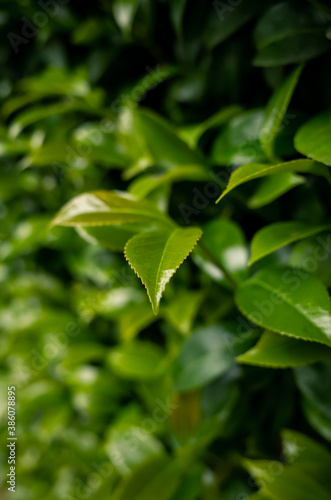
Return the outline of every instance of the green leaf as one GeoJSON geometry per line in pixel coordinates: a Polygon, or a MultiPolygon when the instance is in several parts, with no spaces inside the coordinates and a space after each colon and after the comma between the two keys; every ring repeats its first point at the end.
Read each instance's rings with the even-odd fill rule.
{"type": "Polygon", "coordinates": [[[183,477],[179,486],[175,494],[171,500],[197,500],[203,488],[203,481],[202,477],[203,473],[203,467],[199,464],[195,464],[183,477]]]}
{"type": "Polygon", "coordinates": [[[48,229],[49,221],[49,217],[42,214],[38,214],[27,218],[11,228],[11,232],[10,237],[7,237],[4,241],[0,241],[0,261],[16,257],[16,256],[31,253],[41,246],[45,246],[46,242],[51,238],[48,229]]]}
{"type": "Polygon", "coordinates": [[[252,209],[258,209],[272,202],[293,188],[302,184],[306,181],[303,177],[295,174],[284,172],[286,173],[275,174],[262,180],[260,184],[254,193],[249,199],[247,203],[247,206],[252,209]]]}
{"type": "Polygon", "coordinates": [[[234,117],[214,141],[211,154],[211,160],[222,165],[239,165],[245,163],[256,161],[262,161],[266,159],[265,153],[262,149],[259,139],[261,126],[263,121],[264,113],[262,109],[257,109],[244,112],[234,117]]]}
{"type": "Polygon", "coordinates": [[[216,325],[198,329],[185,341],[175,362],[174,373],[175,391],[186,391],[201,387],[213,380],[226,371],[235,363],[235,357],[253,343],[256,336],[254,332],[246,332],[245,339],[239,337],[237,329],[235,324],[225,324],[224,326],[220,325],[216,325]]]}
{"type": "Polygon", "coordinates": [[[313,471],[318,473],[318,469],[329,468],[331,467],[331,456],[330,451],[321,444],[315,441],[309,437],[294,430],[285,429],[281,433],[284,457],[289,463],[293,463],[301,468],[311,472],[313,471]]]}
{"type": "Polygon", "coordinates": [[[236,292],[235,299],[238,307],[245,316],[255,323],[267,329],[297,338],[319,342],[331,346],[331,333],[330,298],[323,284],[314,276],[300,269],[291,268],[286,266],[281,266],[263,269],[239,286],[236,292]]]}
{"type": "Polygon", "coordinates": [[[329,234],[327,238],[320,236],[299,242],[300,243],[295,244],[290,257],[289,264],[294,267],[299,267],[304,269],[308,272],[315,274],[317,278],[321,280],[328,289],[331,285],[331,248],[330,244],[331,240],[331,236],[329,234]]]}
{"type": "Polygon", "coordinates": [[[296,383],[302,395],[302,408],[306,418],[312,427],[322,436],[329,441],[331,441],[331,360],[329,359],[322,362],[309,366],[295,369],[295,373],[296,383]]]}
{"type": "Polygon", "coordinates": [[[17,116],[14,121],[10,126],[9,133],[12,138],[16,138],[20,134],[23,129],[32,124],[40,120],[56,115],[65,114],[69,112],[74,111],[81,110],[86,111],[86,106],[84,103],[77,100],[68,100],[70,101],[59,102],[55,104],[41,106],[29,109],[24,111],[17,116]]]}
{"type": "Polygon", "coordinates": [[[201,291],[186,291],[186,290],[175,294],[176,296],[163,310],[164,315],[170,324],[183,335],[187,335],[190,333],[195,317],[198,313],[200,304],[203,298],[201,291]]]}
{"type": "Polygon", "coordinates": [[[251,257],[249,263],[250,265],[273,252],[284,246],[297,241],[331,229],[330,225],[313,226],[301,222],[293,221],[288,221],[286,222],[277,222],[264,227],[255,234],[252,240],[251,247],[251,257]]]}
{"type": "Polygon", "coordinates": [[[139,465],[152,457],[156,458],[164,453],[164,449],[161,443],[144,429],[138,426],[133,426],[124,422],[120,422],[112,426],[107,436],[105,446],[107,452],[113,465],[122,476],[128,475],[139,465]]]}
{"type": "Polygon", "coordinates": [[[271,500],[271,497],[265,495],[259,492],[257,492],[250,496],[249,496],[247,500],[271,500]]]}
{"type": "Polygon", "coordinates": [[[154,457],[137,467],[129,477],[119,485],[113,496],[114,500],[152,500],[156,498],[159,500],[170,500],[177,489],[182,473],[177,461],[168,457],[154,457]]]}
{"type": "Polygon", "coordinates": [[[125,256],[131,266],[135,271],[145,286],[153,308],[154,313],[158,314],[160,300],[166,285],[178,268],[186,258],[196,244],[202,233],[201,229],[192,227],[193,228],[177,228],[171,231],[161,230],[154,230],[139,234],[130,239],[126,245],[125,250],[125,256]]]}
{"type": "Polygon", "coordinates": [[[117,191],[94,191],[87,193],[81,194],[70,201],[61,209],[52,221],[52,225],[73,226],[101,226],[127,224],[137,224],[146,227],[161,226],[172,227],[174,224],[167,216],[156,210],[154,206],[145,201],[140,201],[131,195],[117,191]]]}
{"type": "Polygon", "coordinates": [[[120,316],[120,330],[121,338],[125,341],[134,339],[139,333],[153,323],[156,319],[148,301],[146,295],[146,302],[142,303],[132,304],[128,310],[123,312],[120,316]]]}
{"type": "Polygon", "coordinates": [[[319,115],[308,121],[302,125],[296,134],[294,140],[295,148],[301,153],[308,157],[326,164],[327,165],[331,166],[331,114],[329,111],[319,115]]]}
{"type": "Polygon", "coordinates": [[[95,123],[87,122],[76,129],[74,133],[74,149],[80,151],[82,150],[86,152],[85,156],[88,157],[89,161],[99,163],[108,167],[114,166],[118,168],[126,166],[129,162],[129,158],[119,142],[117,140],[115,133],[111,128],[110,121],[108,127],[110,130],[95,123]]]}
{"type": "Polygon", "coordinates": [[[115,0],[113,4],[113,14],[116,21],[118,25],[122,31],[124,35],[128,35],[131,31],[135,15],[139,5],[139,0],[115,0]]]}
{"type": "Polygon", "coordinates": [[[318,433],[324,438],[330,442],[331,442],[331,420],[329,416],[321,411],[307,399],[303,397],[302,404],[302,409],[306,419],[313,429],[318,433]]]}
{"type": "Polygon", "coordinates": [[[182,35],[182,23],[185,10],[187,2],[187,0],[173,0],[171,1],[170,10],[170,14],[172,23],[177,36],[179,39],[182,35]]]}
{"type": "Polygon", "coordinates": [[[225,40],[258,14],[263,7],[261,3],[257,0],[252,0],[248,2],[240,2],[233,4],[218,0],[213,2],[213,11],[210,17],[210,22],[207,23],[204,32],[204,39],[208,49],[212,49],[225,40]]]}
{"type": "Polygon", "coordinates": [[[201,242],[213,256],[213,260],[205,253],[203,248],[197,248],[194,253],[194,262],[200,267],[217,282],[223,282],[225,278],[223,271],[217,266],[217,262],[229,272],[233,277],[241,279],[247,277],[247,273],[248,251],[244,235],[241,229],[235,222],[226,219],[216,218],[207,223],[204,227],[201,242]]]}
{"type": "Polygon", "coordinates": [[[238,362],[277,368],[283,368],[304,365],[320,360],[327,356],[331,356],[331,350],[323,345],[316,343],[310,343],[297,339],[292,338],[285,335],[280,335],[270,331],[266,331],[254,347],[240,356],[236,358],[238,362]]]}
{"type": "Polygon", "coordinates": [[[313,440],[309,437],[296,431],[286,429],[281,433],[284,457],[289,464],[293,464],[293,468],[298,469],[314,479],[316,481],[330,493],[331,481],[328,472],[331,466],[331,455],[328,449],[319,443],[313,440]]]}
{"type": "Polygon", "coordinates": [[[295,172],[308,173],[322,176],[330,180],[330,174],[328,169],[323,165],[311,160],[301,159],[272,165],[258,164],[254,163],[241,166],[233,172],[229,180],[227,187],[215,203],[219,202],[222,198],[236,187],[251,180],[275,174],[287,172],[295,172]]]}
{"type": "Polygon", "coordinates": [[[301,34],[305,34],[310,32],[314,32],[319,28],[326,25],[326,18],[314,8],[306,4],[302,4],[299,17],[295,5],[288,1],[283,1],[271,6],[260,19],[255,29],[254,37],[257,47],[260,49],[269,45],[278,40],[292,37],[301,34]]]}
{"type": "Polygon", "coordinates": [[[242,108],[236,105],[232,105],[225,108],[221,110],[217,113],[213,115],[206,120],[198,124],[186,126],[182,128],[178,131],[179,136],[192,148],[196,147],[199,141],[199,140],[206,131],[214,127],[218,127],[227,123],[231,119],[235,116],[242,112],[242,108]]]}
{"type": "Polygon", "coordinates": [[[278,463],[265,460],[245,460],[247,468],[261,488],[261,493],[273,500],[283,499],[294,500],[326,500],[330,500],[330,496],[327,489],[322,485],[313,477],[300,469],[293,466],[286,467],[280,462],[278,463]]]}
{"type": "Polygon", "coordinates": [[[145,228],[145,226],[137,224],[138,225],[121,224],[123,225],[105,226],[77,227],[78,234],[86,241],[93,244],[98,244],[112,251],[123,251],[126,243],[133,235],[145,228]]]}
{"type": "Polygon", "coordinates": [[[296,382],[299,389],[302,394],[309,403],[326,417],[330,420],[331,418],[331,360],[329,359],[311,366],[297,368],[295,371],[296,382]]]}
{"type": "Polygon", "coordinates": [[[140,199],[144,198],[152,191],[166,183],[171,183],[175,181],[206,181],[210,180],[210,172],[204,167],[197,165],[187,165],[185,166],[180,166],[162,174],[157,174],[151,175],[147,174],[139,177],[132,182],[129,188],[130,193],[140,199]]]}
{"type": "Polygon", "coordinates": [[[179,138],[169,124],[162,118],[155,113],[148,110],[141,110],[135,111],[134,115],[137,122],[137,126],[144,137],[148,148],[156,163],[159,163],[169,168],[186,165],[192,165],[203,164],[203,160],[198,153],[189,148],[189,146],[179,138]]]}
{"type": "Polygon", "coordinates": [[[274,147],[275,140],[281,126],[286,126],[286,122],[284,119],[285,114],[304,65],[301,65],[293,71],[277,89],[269,101],[265,109],[264,119],[263,120],[260,131],[260,141],[263,149],[270,160],[273,160],[275,156],[274,147]]]}
{"type": "Polygon", "coordinates": [[[255,58],[253,62],[254,66],[267,67],[272,67],[304,62],[314,58],[330,50],[331,48],[331,42],[326,38],[324,29],[320,29],[320,33],[294,36],[289,39],[284,39],[269,45],[261,50],[255,58]]]}
{"type": "Polygon", "coordinates": [[[322,14],[312,7],[306,4],[302,4],[299,18],[296,6],[290,2],[280,2],[269,9],[260,19],[256,27],[255,34],[255,40],[259,51],[254,60],[254,64],[258,66],[277,66],[285,64],[298,63],[311,59],[323,53],[331,48],[330,41],[325,37],[325,33],[327,20],[322,14]]]}
{"type": "Polygon", "coordinates": [[[112,349],[108,357],[110,365],[116,374],[121,377],[133,380],[145,380],[152,379],[160,375],[164,366],[164,352],[157,345],[146,342],[132,341],[112,349]]]}

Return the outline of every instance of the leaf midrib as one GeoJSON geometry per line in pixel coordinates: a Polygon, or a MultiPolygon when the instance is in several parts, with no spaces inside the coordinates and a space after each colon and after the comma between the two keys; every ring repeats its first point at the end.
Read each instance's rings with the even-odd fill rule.
{"type": "MultiPolygon", "coordinates": [[[[157,285],[159,282],[159,278],[161,266],[164,260],[165,254],[168,247],[171,239],[174,235],[175,232],[179,230],[178,229],[174,229],[169,235],[166,243],[164,246],[159,264],[156,275],[155,286],[155,291],[157,296],[157,285]]],[[[157,302],[156,305],[157,307],[157,302]]]]}

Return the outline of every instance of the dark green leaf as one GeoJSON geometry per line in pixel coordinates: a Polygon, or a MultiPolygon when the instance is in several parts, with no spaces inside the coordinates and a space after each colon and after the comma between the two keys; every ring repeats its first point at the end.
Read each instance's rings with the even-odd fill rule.
{"type": "Polygon", "coordinates": [[[297,241],[331,229],[331,225],[313,226],[301,222],[291,221],[286,222],[280,222],[268,225],[258,231],[253,237],[251,245],[251,255],[249,264],[251,264],[266,256],[284,246],[297,241]]]}
{"type": "Polygon", "coordinates": [[[293,71],[277,89],[269,101],[265,109],[264,116],[260,131],[260,141],[263,149],[270,160],[273,160],[275,156],[274,149],[274,143],[277,135],[281,127],[285,127],[287,123],[284,119],[285,114],[293,93],[298,81],[303,68],[302,64],[293,71]]]}
{"type": "Polygon", "coordinates": [[[175,364],[175,387],[177,391],[185,391],[200,387],[206,384],[228,370],[234,363],[235,357],[253,343],[256,336],[253,332],[246,332],[245,338],[240,338],[235,324],[221,326],[222,325],[218,325],[202,328],[194,332],[190,337],[183,345],[175,364]]]}
{"type": "Polygon", "coordinates": [[[300,127],[295,137],[295,146],[298,151],[306,156],[331,166],[331,146],[330,142],[331,138],[331,116],[330,112],[326,112],[310,120],[300,127]]]}
{"type": "Polygon", "coordinates": [[[331,350],[320,344],[314,343],[310,343],[297,339],[292,338],[285,335],[280,335],[270,331],[266,331],[258,342],[254,347],[237,358],[239,362],[276,368],[282,368],[291,367],[309,364],[321,359],[327,356],[331,356],[331,350]]]}
{"type": "Polygon", "coordinates": [[[331,307],[329,295],[321,282],[314,276],[302,270],[284,266],[263,269],[250,279],[240,285],[237,290],[235,299],[240,310],[253,322],[267,329],[301,339],[319,342],[331,346],[331,307]]]}
{"type": "Polygon", "coordinates": [[[262,180],[260,184],[254,193],[249,199],[247,203],[248,207],[252,209],[260,208],[272,202],[293,188],[302,184],[305,182],[304,177],[288,172],[286,173],[275,174],[262,180]]]}

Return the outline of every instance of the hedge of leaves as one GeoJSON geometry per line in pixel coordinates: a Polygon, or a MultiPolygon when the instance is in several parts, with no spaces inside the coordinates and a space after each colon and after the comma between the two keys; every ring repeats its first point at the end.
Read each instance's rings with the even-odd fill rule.
{"type": "Polygon", "coordinates": [[[328,290],[331,286],[331,93],[331,7],[327,1],[186,0],[120,0],[78,4],[68,0],[18,1],[3,0],[0,5],[1,59],[0,97],[2,106],[0,130],[1,181],[0,188],[0,279],[1,283],[0,336],[1,499],[11,498],[7,483],[7,386],[17,387],[17,500],[221,500],[331,500],[331,304],[328,290]]]}

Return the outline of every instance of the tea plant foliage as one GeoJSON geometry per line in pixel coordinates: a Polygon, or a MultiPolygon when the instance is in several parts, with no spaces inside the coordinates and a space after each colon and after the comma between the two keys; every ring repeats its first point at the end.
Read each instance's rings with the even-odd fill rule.
{"type": "MultiPolygon", "coordinates": [[[[28,1],[18,4],[4,0],[0,8],[0,29],[5,41],[2,50],[0,149],[1,167],[0,202],[1,231],[0,252],[1,310],[0,398],[1,442],[6,442],[6,386],[17,386],[19,447],[16,499],[202,500],[331,500],[331,425],[331,256],[330,193],[331,139],[330,98],[331,10],[327,1],[225,2],[134,0],[76,6],[73,2],[46,2],[49,10],[28,1]],[[41,11],[48,18],[44,26],[37,26],[41,11]]],[[[1,468],[7,469],[6,448],[0,450],[1,468]]],[[[4,475],[0,497],[8,494],[4,475]]]]}

